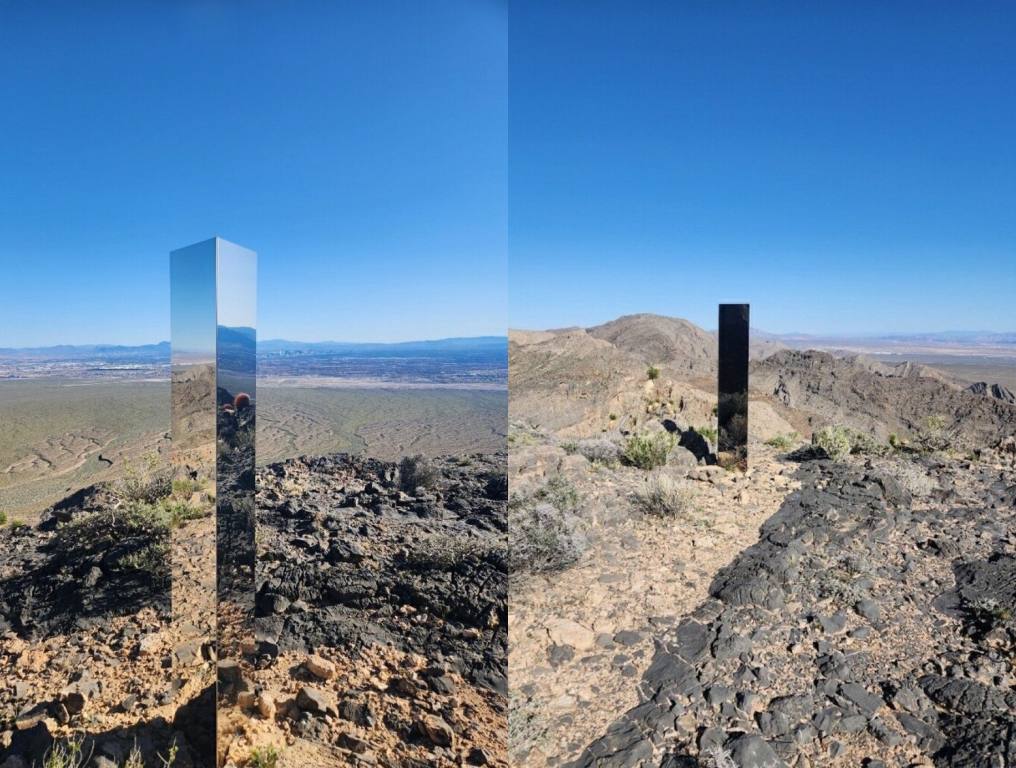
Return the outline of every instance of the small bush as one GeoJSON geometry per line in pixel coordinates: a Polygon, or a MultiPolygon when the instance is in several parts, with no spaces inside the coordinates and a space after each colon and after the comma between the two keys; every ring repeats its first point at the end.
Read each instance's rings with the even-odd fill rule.
{"type": "Polygon", "coordinates": [[[266,747],[259,747],[252,750],[250,759],[247,765],[251,768],[276,768],[280,756],[275,747],[268,746],[266,747]]]}
{"type": "Polygon", "coordinates": [[[17,519],[12,519],[10,522],[10,528],[15,530],[27,527],[27,522],[23,520],[17,519]]]}
{"type": "Polygon", "coordinates": [[[509,549],[508,553],[509,569],[512,574],[531,572],[547,572],[561,570],[576,561],[586,549],[587,543],[578,517],[545,501],[534,502],[530,500],[524,503],[509,505],[509,549]]]}
{"type": "Polygon", "coordinates": [[[812,444],[822,449],[831,459],[838,460],[850,455],[852,443],[849,432],[846,428],[831,426],[820,429],[812,434],[812,444]]]}
{"type": "Polygon", "coordinates": [[[655,366],[650,365],[647,369],[646,376],[651,381],[658,379],[660,373],[660,369],[655,366]]]}
{"type": "Polygon", "coordinates": [[[81,768],[90,762],[92,756],[90,752],[86,754],[83,745],[84,739],[80,736],[73,736],[62,742],[56,742],[48,749],[43,757],[42,768],[81,768]]]}
{"type": "Polygon", "coordinates": [[[765,441],[765,444],[778,450],[789,450],[797,441],[797,433],[792,433],[788,435],[777,435],[765,441]]]}
{"type": "Polygon", "coordinates": [[[405,457],[400,461],[400,488],[407,493],[413,493],[417,488],[432,489],[436,486],[440,476],[438,471],[428,459],[421,455],[405,457]]]}
{"type": "Polygon", "coordinates": [[[647,515],[662,517],[677,517],[685,515],[692,510],[693,505],[691,492],[677,483],[673,478],[665,475],[658,475],[650,478],[643,489],[636,492],[633,497],[635,508],[647,515]]]}
{"type": "Polygon", "coordinates": [[[571,455],[578,453],[578,443],[573,441],[569,441],[567,442],[561,443],[560,447],[563,449],[566,454],[571,455]]]}
{"type": "Polygon", "coordinates": [[[843,426],[827,426],[813,433],[812,444],[820,448],[832,459],[839,460],[851,454],[873,455],[878,456],[886,453],[886,447],[880,444],[871,436],[843,426]]]}
{"type": "Polygon", "coordinates": [[[159,466],[159,455],[151,451],[144,456],[140,467],[128,461],[125,465],[124,476],[114,487],[115,494],[124,502],[136,502],[153,503],[170,495],[173,491],[173,484],[171,474],[167,468],[159,466]]]}
{"type": "Polygon", "coordinates": [[[950,442],[947,431],[948,419],[941,415],[931,415],[926,418],[925,422],[916,439],[916,446],[919,451],[929,453],[943,451],[949,448],[950,442]]]}
{"type": "Polygon", "coordinates": [[[581,498],[573,485],[562,477],[554,476],[532,495],[535,500],[548,502],[560,510],[570,513],[577,511],[581,498]]]}
{"type": "Polygon", "coordinates": [[[197,480],[189,478],[180,478],[172,480],[172,494],[188,498],[195,493],[204,490],[204,484],[197,480]]]}
{"type": "Polygon", "coordinates": [[[7,515],[5,511],[1,510],[0,511],[0,526],[5,525],[7,522],[7,515]]]}
{"type": "Polygon", "coordinates": [[[579,441],[576,446],[576,450],[590,462],[611,465],[618,463],[621,457],[620,448],[611,440],[604,438],[590,438],[579,441]]]}
{"type": "Polygon", "coordinates": [[[666,464],[668,457],[676,442],[675,438],[672,434],[663,432],[648,434],[634,435],[626,441],[622,454],[622,459],[629,465],[646,470],[656,469],[666,464]]]}

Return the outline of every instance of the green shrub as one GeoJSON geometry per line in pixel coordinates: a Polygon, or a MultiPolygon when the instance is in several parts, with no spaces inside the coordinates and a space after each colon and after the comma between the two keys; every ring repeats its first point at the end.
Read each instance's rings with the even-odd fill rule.
{"type": "Polygon", "coordinates": [[[7,522],[7,515],[5,511],[1,510],[0,511],[0,526],[5,525],[7,522]]]}
{"type": "Polygon", "coordinates": [[[172,481],[172,494],[188,498],[195,493],[204,490],[204,484],[199,480],[188,478],[179,478],[172,481]]]}
{"type": "Polygon", "coordinates": [[[652,381],[658,379],[660,373],[660,369],[655,366],[650,365],[647,369],[647,378],[652,381]]]}
{"type": "Polygon", "coordinates": [[[837,426],[827,426],[813,433],[812,444],[822,449],[829,458],[836,460],[844,458],[851,453],[852,445],[850,430],[845,427],[837,426]]]}
{"type": "Polygon", "coordinates": [[[633,435],[626,442],[622,452],[622,458],[625,463],[644,470],[651,470],[665,465],[669,455],[677,440],[672,434],[663,432],[649,434],[633,435]]]}
{"type": "Polygon", "coordinates": [[[268,746],[266,747],[259,747],[252,750],[250,759],[248,764],[250,768],[276,768],[280,756],[275,747],[268,746]]]}
{"type": "Polygon", "coordinates": [[[765,441],[765,444],[778,450],[788,450],[794,445],[797,440],[797,433],[792,433],[788,435],[777,435],[765,441]]]}
{"type": "Polygon", "coordinates": [[[91,761],[91,753],[85,753],[83,745],[84,741],[83,736],[71,736],[65,741],[57,741],[48,749],[43,757],[42,768],[81,768],[91,761]]]}
{"type": "Polygon", "coordinates": [[[826,426],[812,434],[812,445],[822,449],[831,459],[838,460],[852,454],[873,455],[877,456],[884,455],[888,450],[886,446],[879,443],[871,436],[844,426],[826,426]]]}
{"type": "Polygon", "coordinates": [[[10,529],[20,529],[28,526],[26,521],[19,519],[12,519],[10,522],[10,529]]]}
{"type": "Polygon", "coordinates": [[[124,476],[114,487],[114,492],[123,502],[138,502],[153,503],[173,493],[173,483],[169,468],[161,467],[158,453],[150,452],[143,457],[140,467],[129,461],[125,462],[124,476]]]}

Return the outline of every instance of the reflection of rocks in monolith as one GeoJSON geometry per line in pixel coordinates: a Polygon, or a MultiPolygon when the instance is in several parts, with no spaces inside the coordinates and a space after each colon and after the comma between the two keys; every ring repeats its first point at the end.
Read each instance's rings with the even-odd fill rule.
{"type": "Polygon", "coordinates": [[[746,470],[748,461],[747,439],[748,435],[748,373],[749,351],[749,304],[720,304],[719,309],[719,335],[718,402],[718,462],[725,466],[746,470]]]}

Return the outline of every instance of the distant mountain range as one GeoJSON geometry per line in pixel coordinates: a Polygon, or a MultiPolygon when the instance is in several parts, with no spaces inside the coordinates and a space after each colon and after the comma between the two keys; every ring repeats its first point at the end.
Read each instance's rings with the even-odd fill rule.
{"type": "MultiPolygon", "coordinates": [[[[308,342],[274,339],[257,342],[259,356],[317,354],[357,356],[422,356],[447,354],[507,352],[508,336],[480,336],[387,343],[367,342],[338,342],[334,341],[308,342]]],[[[103,361],[112,362],[120,361],[169,362],[171,351],[170,341],[163,341],[156,344],[136,345],[59,345],[44,347],[0,348],[0,358],[19,360],[103,361]]],[[[219,328],[220,340],[230,344],[248,343],[254,336],[256,330],[249,328],[219,328]]]]}
{"type": "Polygon", "coordinates": [[[165,341],[154,344],[138,345],[108,345],[104,344],[86,345],[59,345],[43,347],[9,348],[0,348],[0,358],[20,360],[58,360],[63,361],[100,360],[112,362],[117,361],[125,361],[168,362],[170,355],[170,342],[165,341]]]}

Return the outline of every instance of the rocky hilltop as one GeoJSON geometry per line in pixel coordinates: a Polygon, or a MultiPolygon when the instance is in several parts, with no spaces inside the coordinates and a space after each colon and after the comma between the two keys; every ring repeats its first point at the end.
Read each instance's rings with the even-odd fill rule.
{"type": "MultiPolygon", "coordinates": [[[[280,768],[346,765],[417,766],[506,765],[507,682],[506,457],[502,454],[384,462],[344,455],[292,460],[258,469],[258,534],[255,625],[257,642],[247,663],[218,670],[232,709],[219,712],[220,735],[227,731],[230,765],[269,765],[258,760],[275,753],[280,768]]],[[[156,473],[125,484],[104,484],[83,490],[45,512],[39,525],[0,528],[0,766],[26,768],[77,748],[93,768],[161,767],[171,754],[174,768],[198,768],[191,750],[207,737],[195,720],[209,694],[205,683],[216,667],[212,647],[191,639],[196,629],[174,623],[169,609],[170,563],[181,578],[173,583],[173,604],[202,601],[215,580],[206,542],[216,534],[210,492],[156,473]]]]}
{"type": "MultiPolygon", "coordinates": [[[[680,360],[649,360],[622,348],[648,326],[683,327],[639,318],[620,318],[601,339],[579,329],[512,337],[509,534],[512,541],[510,613],[510,757],[519,766],[743,768],[888,768],[1007,766],[1016,759],[1016,409],[990,387],[973,387],[926,366],[780,349],[751,363],[748,473],[729,472],[713,464],[715,382],[680,360]]],[[[688,330],[683,345],[692,351],[701,335],[688,330]]]]}

